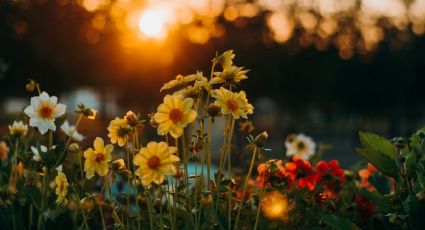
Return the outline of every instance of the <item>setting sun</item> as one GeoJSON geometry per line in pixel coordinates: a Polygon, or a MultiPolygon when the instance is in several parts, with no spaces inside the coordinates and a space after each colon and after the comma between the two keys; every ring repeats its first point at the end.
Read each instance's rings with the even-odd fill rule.
{"type": "Polygon", "coordinates": [[[152,10],[148,10],[141,15],[139,21],[139,30],[145,35],[150,37],[159,38],[163,36],[165,32],[165,15],[163,12],[152,10]]]}

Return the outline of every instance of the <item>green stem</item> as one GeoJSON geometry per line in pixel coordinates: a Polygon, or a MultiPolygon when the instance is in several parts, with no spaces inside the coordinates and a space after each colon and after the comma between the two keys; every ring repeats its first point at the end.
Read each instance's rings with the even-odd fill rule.
{"type": "Polygon", "coordinates": [[[238,211],[237,216],[235,221],[234,230],[238,229],[237,228],[238,223],[243,205],[246,193],[248,182],[250,178],[253,168],[256,157],[256,156],[258,149],[259,148],[255,147],[253,153],[248,174],[245,179],[245,183],[244,184],[242,196],[238,211]]]}
{"type": "MultiPolygon", "coordinates": [[[[130,199],[130,186],[131,188],[130,174],[127,178],[127,208],[129,215],[130,216],[131,216],[130,199]]],[[[130,150],[128,141],[127,139],[126,144],[127,142],[126,147],[127,160],[128,168],[131,169],[130,158],[130,150]]]]}
{"type": "Polygon", "coordinates": [[[72,136],[73,136],[75,132],[77,132],[78,127],[83,117],[83,114],[80,114],[75,124],[75,127],[70,134],[61,155],[65,154],[65,153],[67,150],[71,142],[72,138],[72,136]]]}
{"type": "Polygon", "coordinates": [[[37,229],[40,230],[42,226],[42,216],[44,211],[44,207],[45,199],[47,195],[46,194],[46,183],[47,171],[46,167],[43,167],[43,177],[42,194],[42,198],[40,206],[40,211],[38,219],[38,225],[37,229]]]}
{"type": "Polygon", "coordinates": [[[82,162],[83,154],[80,150],[79,152],[78,157],[79,158],[80,172],[81,179],[80,183],[81,189],[81,196],[84,196],[84,179],[85,181],[84,174],[83,166],[82,162]]]}
{"type": "Polygon", "coordinates": [[[261,188],[259,194],[259,202],[257,210],[255,222],[254,229],[255,230],[257,229],[259,218],[261,209],[262,201],[261,203],[262,199],[264,190],[264,184],[265,176],[262,177],[262,181],[261,188]]]}
{"type": "Polygon", "coordinates": [[[150,222],[150,228],[151,230],[155,229],[153,227],[152,210],[152,206],[150,201],[150,197],[148,191],[150,191],[146,188],[145,187],[146,193],[146,197],[148,209],[148,213],[150,222]]]}
{"type": "MultiPolygon", "coordinates": [[[[136,185],[133,180],[133,184],[135,189],[135,202],[137,214],[137,220],[138,230],[142,229],[141,228],[140,219],[140,213],[138,199],[138,189],[136,185]]],[[[134,134],[134,143],[137,149],[140,149],[138,138],[138,132],[136,127],[134,134]]],[[[132,175],[135,176],[134,167],[132,167],[132,175]]]]}
{"type": "Polygon", "coordinates": [[[101,216],[102,228],[105,230],[106,230],[106,226],[104,217],[102,208],[101,206],[103,205],[99,204],[98,203],[99,211],[101,216]]]}

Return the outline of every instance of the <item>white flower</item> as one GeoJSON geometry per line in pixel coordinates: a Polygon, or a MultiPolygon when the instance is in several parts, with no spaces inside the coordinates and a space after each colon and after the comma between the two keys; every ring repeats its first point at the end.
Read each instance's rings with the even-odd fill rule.
{"type": "Polygon", "coordinates": [[[299,134],[297,135],[292,137],[291,140],[286,142],[285,145],[287,149],[286,154],[288,156],[296,156],[301,158],[305,160],[308,160],[314,155],[316,147],[316,144],[311,137],[309,137],[303,134],[299,134]]]}
{"type": "Polygon", "coordinates": [[[68,121],[65,121],[61,127],[61,129],[66,135],[70,137],[74,140],[80,142],[85,138],[84,136],[79,133],[78,132],[75,127],[75,126],[70,125],[68,121]]]}
{"type": "Polygon", "coordinates": [[[14,121],[12,125],[10,126],[9,124],[9,127],[10,135],[15,136],[17,136],[22,137],[26,135],[28,130],[28,126],[26,125],[21,121],[14,121]]]}
{"type": "Polygon", "coordinates": [[[50,97],[45,91],[38,96],[31,98],[31,105],[25,108],[24,113],[30,117],[29,125],[33,127],[37,127],[41,134],[45,134],[49,130],[55,131],[56,129],[55,122],[54,124],[55,119],[65,114],[66,106],[63,104],[57,103],[57,97],[54,96],[50,97]]]}
{"type": "MultiPolygon", "coordinates": [[[[37,162],[42,160],[42,158],[41,158],[39,150],[36,147],[32,146],[31,145],[31,149],[33,153],[33,160],[37,161],[37,162]]],[[[46,146],[42,145],[40,145],[40,150],[42,153],[46,153],[48,150],[48,148],[46,146]]],[[[52,146],[53,151],[56,147],[57,146],[52,146]]]]}

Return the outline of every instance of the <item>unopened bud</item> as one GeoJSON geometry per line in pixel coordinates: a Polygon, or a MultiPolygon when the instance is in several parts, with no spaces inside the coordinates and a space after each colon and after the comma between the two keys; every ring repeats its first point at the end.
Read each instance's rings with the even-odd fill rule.
{"type": "Polygon", "coordinates": [[[72,152],[78,152],[80,148],[78,144],[77,143],[73,143],[69,145],[68,149],[72,152]]]}
{"type": "Polygon", "coordinates": [[[123,159],[118,159],[112,162],[112,168],[117,171],[120,170],[125,169],[126,167],[125,163],[123,159]]]}
{"type": "Polygon", "coordinates": [[[266,131],[264,131],[264,132],[260,134],[255,138],[254,142],[257,146],[261,148],[265,146],[268,138],[268,135],[266,131]]]}
{"type": "Polygon", "coordinates": [[[85,198],[83,198],[80,202],[80,207],[89,212],[93,209],[94,205],[94,203],[93,199],[85,198]]]}
{"type": "Polygon", "coordinates": [[[207,110],[208,114],[212,117],[214,118],[215,117],[219,115],[220,111],[220,107],[216,105],[212,104],[211,104],[207,110]]]}
{"type": "Polygon", "coordinates": [[[133,127],[136,127],[139,123],[139,119],[137,115],[133,112],[132,111],[128,111],[125,116],[124,119],[126,120],[127,124],[128,124],[133,127]]]}
{"type": "Polygon", "coordinates": [[[178,167],[176,167],[176,174],[172,176],[174,177],[174,178],[178,180],[178,179],[182,178],[184,174],[183,170],[182,170],[178,167]]]}
{"type": "Polygon", "coordinates": [[[25,85],[27,86],[25,87],[28,92],[32,93],[35,89],[35,84],[32,82],[29,83],[25,85]]]}
{"type": "Polygon", "coordinates": [[[213,201],[211,194],[211,192],[207,192],[203,194],[201,201],[201,205],[204,206],[208,206],[212,205],[213,201]]]}

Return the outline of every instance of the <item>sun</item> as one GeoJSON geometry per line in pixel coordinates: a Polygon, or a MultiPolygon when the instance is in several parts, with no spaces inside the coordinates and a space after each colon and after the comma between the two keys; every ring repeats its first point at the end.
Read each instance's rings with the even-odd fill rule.
{"type": "Polygon", "coordinates": [[[165,16],[161,11],[153,10],[146,10],[146,11],[142,13],[139,19],[139,30],[145,35],[149,37],[158,38],[162,38],[165,34],[165,16]]]}

